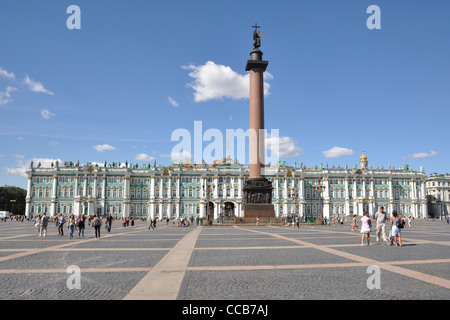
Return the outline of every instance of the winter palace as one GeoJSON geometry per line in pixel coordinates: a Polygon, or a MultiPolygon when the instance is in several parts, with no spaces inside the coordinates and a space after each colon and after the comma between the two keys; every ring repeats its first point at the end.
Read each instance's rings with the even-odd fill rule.
{"type": "MultiPolygon", "coordinates": [[[[150,217],[155,218],[206,217],[208,204],[211,219],[243,217],[243,185],[248,176],[248,167],[229,157],[214,162],[212,165],[183,163],[166,166],[127,164],[114,163],[101,165],[88,163],[81,165],[70,162],[52,164],[51,168],[42,168],[40,164],[29,168],[26,204],[26,216],[46,213],[51,216],[59,214],[92,215],[96,213],[118,217],[150,217]]],[[[395,210],[405,216],[427,217],[426,178],[424,170],[415,171],[406,165],[400,168],[373,168],[369,164],[363,150],[359,166],[350,167],[320,166],[308,168],[302,164],[289,166],[284,162],[266,166],[266,177],[273,182],[273,200],[276,217],[291,217],[297,214],[305,220],[320,217],[362,215],[364,211],[374,214],[381,205],[389,213],[395,210]]]]}

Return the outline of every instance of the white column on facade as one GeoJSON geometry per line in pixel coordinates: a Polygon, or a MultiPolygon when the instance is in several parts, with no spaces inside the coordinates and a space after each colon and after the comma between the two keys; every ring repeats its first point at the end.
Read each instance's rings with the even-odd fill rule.
{"type": "Polygon", "coordinates": [[[363,184],[362,190],[361,194],[363,200],[364,199],[366,198],[366,179],[362,178],[363,184]]]}
{"type": "Polygon", "coordinates": [[[239,190],[238,195],[241,199],[243,196],[243,181],[244,179],[241,175],[239,178],[239,190]]]}
{"type": "Polygon", "coordinates": [[[370,190],[371,188],[370,193],[370,198],[373,199],[375,198],[374,193],[375,195],[375,187],[373,177],[371,177],[370,184],[371,182],[370,190]]]}
{"type": "Polygon", "coordinates": [[[424,179],[421,183],[421,204],[422,206],[421,211],[422,217],[427,218],[428,216],[428,207],[426,197],[426,182],[424,179]]]}
{"type": "Polygon", "coordinates": [[[98,176],[94,176],[93,194],[93,197],[96,198],[100,195],[97,194],[97,182],[98,176]]]}
{"type": "Polygon", "coordinates": [[[178,201],[176,205],[176,218],[179,219],[180,215],[180,202],[178,201]]]}
{"type": "Polygon", "coordinates": [[[87,190],[88,178],[85,174],[83,177],[84,178],[83,193],[83,197],[87,197],[87,190]]]}
{"type": "MultiPolygon", "coordinates": [[[[346,215],[350,215],[350,194],[348,190],[349,187],[348,182],[348,177],[345,177],[345,187],[344,185],[345,193],[345,213],[346,215]]],[[[355,212],[352,213],[355,214],[355,212]]]]}
{"type": "Polygon", "coordinates": [[[285,200],[288,199],[288,188],[287,179],[288,178],[284,177],[284,183],[283,187],[284,191],[284,198],[285,200]]]}
{"type": "Polygon", "coordinates": [[[365,213],[364,212],[363,201],[361,201],[363,200],[359,201],[358,205],[360,217],[361,216],[365,213]]]}
{"type": "Polygon", "coordinates": [[[215,202],[214,205],[214,220],[217,220],[218,218],[220,207],[220,202],[215,202]]]}
{"type": "Polygon", "coordinates": [[[237,210],[235,215],[239,218],[242,217],[242,204],[241,202],[237,202],[237,210]]]}
{"type": "Polygon", "coordinates": [[[348,201],[349,197],[349,183],[348,178],[345,178],[345,197],[348,201]]]}
{"type": "Polygon", "coordinates": [[[200,203],[200,218],[205,218],[206,216],[206,214],[205,201],[201,200],[200,203]]]}
{"type": "Polygon", "coordinates": [[[304,186],[304,179],[302,176],[299,181],[300,181],[299,184],[299,192],[300,200],[303,202],[305,198],[303,197],[305,197],[304,186]]]}
{"type": "Polygon", "coordinates": [[[219,187],[218,182],[218,177],[214,177],[214,198],[218,198],[219,187]]]}
{"type": "Polygon", "coordinates": [[[172,178],[170,175],[169,178],[168,191],[167,195],[168,193],[168,198],[171,199],[172,197],[172,178]]]}
{"type": "Polygon", "coordinates": [[[25,215],[28,219],[30,216],[30,210],[31,196],[32,178],[31,174],[28,174],[27,191],[26,200],[25,215]]]}
{"type": "Polygon", "coordinates": [[[95,214],[94,209],[94,202],[91,200],[89,200],[88,203],[88,215],[93,216],[95,214]]]}
{"type": "MultiPolygon", "coordinates": [[[[161,199],[163,199],[164,189],[164,179],[163,175],[160,179],[160,183],[159,188],[160,192],[159,197],[161,199]]],[[[160,212],[160,217],[162,217],[162,212],[160,212]]]]}
{"type": "Polygon", "coordinates": [[[57,175],[54,175],[52,181],[53,182],[52,189],[51,201],[50,212],[50,217],[54,217],[56,212],[56,205],[57,191],[57,187],[58,183],[57,182],[58,178],[57,175]]]}
{"type": "Polygon", "coordinates": [[[156,202],[152,201],[150,203],[150,212],[149,214],[151,219],[154,219],[155,217],[155,203],[156,202]]]}
{"type": "Polygon", "coordinates": [[[131,180],[130,176],[126,176],[124,179],[124,197],[123,202],[124,204],[123,217],[126,217],[125,218],[130,216],[130,204],[131,206],[130,191],[131,180]]]}
{"type": "Polygon", "coordinates": [[[170,220],[172,217],[172,202],[169,202],[168,204],[168,208],[167,216],[170,220]]]}
{"type": "Polygon", "coordinates": [[[150,178],[151,181],[150,186],[150,198],[154,199],[155,197],[155,177],[153,176],[151,177],[150,178]]]}
{"type": "Polygon", "coordinates": [[[389,198],[392,202],[394,199],[394,194],[393,185],[393,181],[391,177],[389,179],[389,198]]]}
{"type": "Polygon", "coordinates": [[[105,205],[106,193],[106,175],[103,175],[102,191],[102,195],[101,196],[103,200],[104,209],[105,209],[105,205]]]}
{"type": "Polygon", "coordinates": [[[299,214],[301,218],[302,216],[302,219],[305,215],[305,202],[303,201],[302,200],[299,206],[299,214]]]}
{"type": "Polygon", "coordinates": [[[206,183],[206,179],[208,178],[204,177],[201,177],[201,179],[200,194],[199,198],[202,199],[205,197],[206,183]]]}
{"type": "Polygon", "coordinates": [[[280,217],[280,205],[278,201],[277,201],[275,206],[276,210],[276,216],[277,218],[280,217]]]}
{"type": "Polygon", "coordinates": [[[326,177],[323,181],[324,190],[323,193],[323,218],[328,219],[330,216],[330,186],[328,177],[326,177]]]}

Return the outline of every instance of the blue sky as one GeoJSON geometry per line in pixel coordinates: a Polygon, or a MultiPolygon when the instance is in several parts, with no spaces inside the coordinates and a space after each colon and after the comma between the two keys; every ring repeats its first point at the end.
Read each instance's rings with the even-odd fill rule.
{"type": "Polygon", "coordinates": [[[427,174],[449,172],[447,159],[450,155],[447,124],[450,114],[450,44],[449,1],[382,0],[264,1],[117,1],[49,0],[43,1],[1,0],[0,9],[0,185],[15,185],[26,188],[26,178],[22,175],[31,160],[60,159],[64,161],[122,162],[171,164],[170,154],[177,142],[170,141],[172,132],[180,127],[193,132],[194,121],[202,121],[203,129],[248,129],[248,98],[241,94],[246,77],[245,66],[252,48],[252,26],[256,21],[264,32],[261,49],[269,63],[266,78],[268,93],[265,98],[265,124],[267,129],[278,129],[283,140],[281,158],[290,164],[303,162],[306,166],[357,164],[363,147],[371,165],[400,167],[406,163],[416,170],[423,166],[427,174]],[[381,30],[369,30],[366,25],[368,5],[377,4],[381,10],[381,30]],[[65,24],[69,16],[65,11],[72,4],[81,8],[81,30],[69,30],[65,24]]]}

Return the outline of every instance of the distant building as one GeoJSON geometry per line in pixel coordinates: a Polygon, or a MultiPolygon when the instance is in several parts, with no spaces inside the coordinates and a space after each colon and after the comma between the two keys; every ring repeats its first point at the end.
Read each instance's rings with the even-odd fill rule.
{"type": "Polygon", "coordinates": [[[450,174],[431,174],[427,179],[426,185],[428,202],[428,207],[429,215],[433,217],[438,217],[450,214],[450,174]]]}
{"type": "MultiPolygon", "coordinates": [[[[59,214],[91,215],[95,214],[128,217],[206,217],[208,202],[210,210],[210,217],[216,219],[233,216],[241,218],[243,203],[243,185],[248,176],[248,167],[228,158],[224,158],[211,165],[183,163],[168,166],[134,165],[117,163],[100,165],[89,163],[82,165],[67,162],[61,167],[57,164],[49,168],[32,168],[27,172],[28,176],[26,215],[31,216],[45,212],[52,216],[59,214]]],[[[322,166],[311,168],[301,165],[288,166],[284,161],[266,166],[265,176],[274,184],[272,200],[277,217],[298,215],[305,219],[314,219],[320,217],[362,215],[365,210],[374,215],[382,205],[389,214],[394,210],[405,216],[427,217],[428,211],[426,192],[426,176],[423,170],[415,171],[406,166],[399,168],[371,168],[363,151],[359,167],[322,166]]]]}

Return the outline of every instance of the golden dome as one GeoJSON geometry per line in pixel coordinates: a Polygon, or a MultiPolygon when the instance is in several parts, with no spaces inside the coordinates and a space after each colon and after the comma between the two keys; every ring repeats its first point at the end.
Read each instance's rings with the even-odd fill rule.
{"type": "Polygon", "coordinates": [[[367,161],[367,157],[364,152],[365,152],[364,147],[362,151],[363,151],[363,154],[360,158],[361,161],[367,161]]]}

